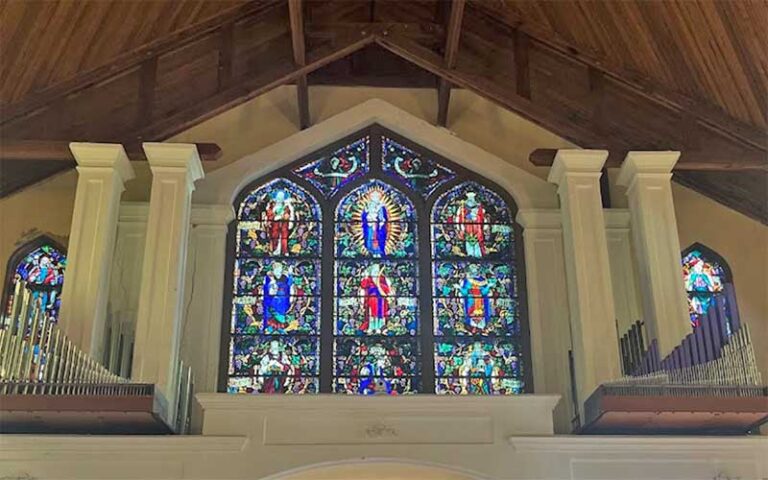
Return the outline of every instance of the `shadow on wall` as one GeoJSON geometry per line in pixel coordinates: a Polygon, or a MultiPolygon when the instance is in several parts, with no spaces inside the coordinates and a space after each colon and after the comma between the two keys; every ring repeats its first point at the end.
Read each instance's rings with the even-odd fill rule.
{"type": "Polygon", "coordinates": [[[347,461],[323,463],[284,472],[266,477],[261,480],[483,480],[487,477],[469,473],[455,468],[421,462],[392,458],[376,459],[350,460],[347,461]]]}

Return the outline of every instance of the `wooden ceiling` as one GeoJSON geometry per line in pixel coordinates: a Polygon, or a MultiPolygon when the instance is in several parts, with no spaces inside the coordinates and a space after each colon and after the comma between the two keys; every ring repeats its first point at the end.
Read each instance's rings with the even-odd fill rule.
{"type": "MultiPolygon", "coordinates": [[[[19,141],[75,140],[135,142],[164,139],[281,84],[297,83],[302,127],[310,125],[307,84],[360,84],[436,88],[439,107],[437,123],[450,125],[449,104],[451,87],[467,88],[586,148],[609,148],[614,165],[629,149],[677,149],[683,151],[674,179],[764,223],[768,223],[766,135],[768,68],[767,3],[746,1],[646,1],[356,0],[336,1],[286,0],[11,2],[0,2],[0,114],[0,137],[7,148],[0,150],[0,194],[4,195],[72,165],[71,159],[16,159],[2,151],[18,151],[19,141]]],[[[546,164],[552,157],[539,151],[531,160],[546,164]]]]}

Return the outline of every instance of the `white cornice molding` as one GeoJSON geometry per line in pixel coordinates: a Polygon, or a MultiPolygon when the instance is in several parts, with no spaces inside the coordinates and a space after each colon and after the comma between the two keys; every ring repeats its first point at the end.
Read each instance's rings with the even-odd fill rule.
{"type": "Polygon", "coordinates": [[[554,209],[542,210],[544,209],[528,209],[524,210],[519,210],[516,219],[517,223],[521,225],[525,229],[547,229],[558,230],[562,229],[562,215],[560,210],[554,209]]]}
{"type": "Polygon", "coordinates": [[[121,202],[118,217],[118,223],[146,223],[148,218],[149,208],[149,204],[146,202],[121,202]]]}
{"type": "Polygon", "coordinates": [[[204,410],[214,409],[231,411],[238,410],[273,410],[288,411],[311,410],[317,412],[327,408],[336,411],[362,411],[369,412],[373,410],[384,412],[391,408],[397,408],[398,412],[407,411],[431,412],[438,411],[476,411],[480,409],[498,408],[539,409],[553,410],[562,397],[560,395],[536,394],[505,396],[442,396],[438,395],[382,396],[361,397],[357,396],[343,396],[332,394],[306,395],[234,395],[223,393],[200,393],[195,396],[204,410]]]}
{"type": "Polygon", "coordinates": [[[191,210],[191,215],[190,220],[192,225],[207,225],[226,226],[235,218],[234,210],[232,205],[209,205],[193,204],[191,210]]]}
{"type": "Polygon", "coordinates": [[[123,146],[119,144],[102,143],[70,142],[69,147],[77,164],[78,171],[83,171],[83,169],[94,168],[114,169],[118,174],[123,183],[136,177],[134,172],[123,146]]]}
{"type": "Polygon", "coordinates": [[[725,452],[743,454],[747,456],[758,454],[763,455],[768,449],[768,437],[701,437],[681,436],[677,437],[655,436],[604,436],[563,435],[559,436],[509,436],[506,441],[518,452],[548,452],[613,454],[617,453],[640,454],[701,454],[705,456],[713,454],[720,456],[725,452]]]}
{"type": "Polygon", "coordinates": [[[33,454],[43,456],[80,454],[87,455],[102,455],[110,452],[114,453],[171,454],[197,453],[201,454],[212,453],[228,453],[244,451],[249,439],[244,436],[127,436],[112,435],[108,436],[46,435],[0,435],[0,460],[8,460],[22,456],[26,458],[33,454]]]}
{"type": "Polygon", "coordinates": [[[311,127],[288,137],[212,172],[198,184],[193,199],[193,203],[230,204],[239,192],[249,183],[275,170],[373,124],[379,124],[440,155],[478,174],[494,181],[510,193],[519,208],[557,208],[556,188],[540,178],[460,138],[446,129],[436,127],[380,99],[372,99],[349,109],[311,127]]]}
{"type": "Polygon", "coordinates": [[[168,169],[177,169],[185,171],[188,177],[188,182],[190,186],[194,186],[194,182],[204,177],[204,173],[196,145],[185,143],[166,143],[144,142],[142,146],[153,174],[168,169]]]}
{"type": "Polygon", "coordinates": [[[680,151],[631,151],[627,153],[616,180],[617,185],[630,188],[635,179],[639,175],[659,175],[667,178],[671,178],[671,173],[680,156],[680,151]]]}
{"type": "Polygon", "coordinates": [[[607,229],[626,229],[630,227],[631,216],[628,209],[603,209],[605,225],[607,229]]]}
{"type": "Polygon", "coordinates": [[[566,174],[597,175],[599,176],[606,161],[608,156],[608,150],[598,150],[562,149],[557,151],[554,162],[550,170],[548,177],[549,182],[559,185],[566,174]]]}

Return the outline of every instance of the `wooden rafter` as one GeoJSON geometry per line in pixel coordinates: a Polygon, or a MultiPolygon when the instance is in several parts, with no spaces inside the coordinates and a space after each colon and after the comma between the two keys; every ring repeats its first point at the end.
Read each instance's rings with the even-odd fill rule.
{"type": "MultiPolygon", "coordinates": [[[[303,6],[302,0],[288,0],[293,55],[296,66],[301,67],[306,66],[306,47],[304,35],[303,6]]],[[[300,128],[303,130],[310,126],[309,102],[307,75],[301,75],[296,81],[300,128]]]]}
{"type": "MultiPolygon", "coordinates": [[[[453,0],[451,3],[451,9],[446,32],[446,36],[444,56],[444,66],[449,69],[455,68],[458,53],[462,19],[465,5],[465,0],[453,0]]],[[[438,88],[438,108],[437,125],[445,127],[447,124],[451,86],[447,79],[440,77],[438,88]]]]}
{"type": "MultiPolygon", "coordinates": [[[[27,161],[42,161],[71,162],[75,161],[69,146],[69,142],[63,141],[38,141],[12,140],[3,142],[0,146],[0,162],[27,161]]],[[[201,160],[206,162],[218,160],[222,153],[220,147],[214,143],[195,143],[201,160]]],[[[127,156],[132,161],[146,161],[147,159],[143,149],[141,143],[131,143],[123,145],[127,156]]]]}

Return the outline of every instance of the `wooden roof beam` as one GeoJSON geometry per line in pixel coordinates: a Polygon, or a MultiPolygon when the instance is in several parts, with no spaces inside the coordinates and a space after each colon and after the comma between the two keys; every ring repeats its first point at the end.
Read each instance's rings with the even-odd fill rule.
{"type": "MultiPolygon", "coordinates": [[[[746,155],[734,160],[729,160],[706,151],[685,151],[681,151],[681,158],[675,166],[674,171],[745,171],[768,172],[768,163],[758,155],[746,155]]],[[[536,149],[529,155],[529,161],[536,166],[552,166],[558,149],[536,149]]],[[[616,168],[620,167],[628,151],[626,150],[609,149],[610,153],[605,165],[606,168],[616,168]]]]}
{"type": "MultiPolygon", "coordinates": [[[[76,162],[69,146],[70,142],[60,141],[14,140],[4,140],[0,145],[0,162],[23,161],[39,161],[76,162]]],[[[222,154],[221,148],[216,143],[195,143],[201,161],[208,162],[218,160],[222,154]]],[[[135,142],[123,145],[130,161],[146,161],[147,159],[141,143],[135,142]]]]}
{"type": "MultiPolygon", "coordinates": [[[[303,0],[289,0],[289,16],[294,62],[298,67],[302,67],[306,65],[306,46],[304,34],[303,7],[303,0]]],[[[305,74],[300,76],[296,79],[297,95],[300,128],[303,130],[310,126],[309,100],[308,91],[307,75],[305,74]]]]}
{"type": "MultiPolygon", "coordinates": [[[[454,0],[451,4],[451,9],[446,34],[446,40],[444,56],[444,64],[446,68],[451,69],[455,67],[458,52],[462,21],[465,4],[465,0],[454,0]]],[[[447,127],[447,122],[450,98],[450,93],[451,85],[444,77],[440,77],[438,88],[438,107],[437,124],[443,127],[447,127]]]]}

